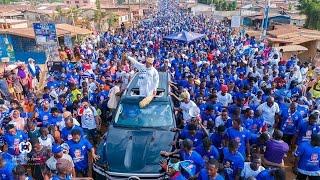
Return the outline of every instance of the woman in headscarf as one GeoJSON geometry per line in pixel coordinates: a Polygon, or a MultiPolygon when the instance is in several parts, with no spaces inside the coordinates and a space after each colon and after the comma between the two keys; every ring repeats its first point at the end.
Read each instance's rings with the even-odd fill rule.
{"type": "Polygon", "coordinates": [[[14,124],[17,130],[22,130],[22,132],[25,128],[25,119],[20,116],[20,112],[17,110],[13,110],[11,114],[10,115],[10,119],[11,119],[10,123],[14,124]]]}

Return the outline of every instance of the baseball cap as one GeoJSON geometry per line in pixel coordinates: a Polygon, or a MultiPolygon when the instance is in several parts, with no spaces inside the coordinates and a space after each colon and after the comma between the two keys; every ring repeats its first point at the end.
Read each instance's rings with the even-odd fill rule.
{"type": "Polygon", "coordinates": [[[62,152],[64,150],[62,146],[58,144],[56,144],[52,146],[52,153],[56,154],[62,152]]]}
{"type": "Polygon", "coordinates": [[[221,85],[221,91],[224,92],[228,92],[228,86],[226,85],[221,85]]]}

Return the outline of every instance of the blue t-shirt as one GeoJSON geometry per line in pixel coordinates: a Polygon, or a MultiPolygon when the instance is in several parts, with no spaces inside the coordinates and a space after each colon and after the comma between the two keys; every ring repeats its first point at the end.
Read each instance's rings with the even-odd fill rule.
{"type": "Polygon", "coordinates": [[[223,176],[222,176],[218,174],[214,177],[214,179],[211,178],[213,177],[209,177],[208,170],[205,168],[203,168],[200,172],[198,178],[198,180],[224,180],[223,176]]]}
{"type": "Polygon", "coordinates": [[[195,166],[196,164],[196,172],[199,172],[203,167],[204,169],[205,163],[205,162],[201,156],[200,154],[195,151],[192,151],[191,154],[187,153],[187,152],[182,150],[181,152],[180,150],[180,157],[182,161],[184,161],[188,160],[192,161],[195,166]]]}
{"type": "Polygon", "coordinates": [[[297,130],[298,138],[297,144],[299,145],[301,142],[310,141],[311,139],[312,134],[316,134],[320,132],[320,128],[319,125],[315,124],[309,124],[309,122],[304,122],[300,124],[297,130]]]}
{"type": "Polygon", "coordinates": [[[210,137],[211,143],[216,147],[219,149],[222,149],[223,147],[223,137],[224,139],[223,135],[221,135],[217,133],[213,133],[210,137]]]}
{"type": "Polygon", "coordinates": [[[47,111],[42,110],[44,109],[40,109],[38,110],[39,118],[39,123],[42,123],[43,126],[47,125],[49,121],[50,113],[50,109],[47,111]]]}
{"type": "Polygon", "coordinates": [[[297,110],[303,118],[306,118],[307,117],[309,113],[309,109],[308,106],[302,105],[298,105],[297,108],[297,110]]]}
{"type": "Polygon", "coordinates": [[[238,151],[241,153],[243,157],[246,157],[246,143],[249,143],[250,137],[250,132],[244,128],[243,129],[242,131],[237,130],[232,127],[231,127],[227,129],[226,133],[226,137],[230,140],[235,140],[239,143],[239,147],[238,151]]]}
{"type": "Polygon", "coordinates": [[[6,143],[8,146],[8,153],[12,155],[18,155],[20,154],[19,145],[22,142],[28,139],[28,135],[22,131],[21,130],[17,130],[15,135],[14,135],[7,133],[4,135],[4,139],[6,143]]]}
{"type": "Polygon", "coordinates": [[[201,117],[202,121],[213,122],[215,119],[216,115],[214,114],[210,114],[205,111],[201,113],[201,117]]]}
{"type": "Polygon", "coordinates": [[[198,146],[195,148],[195,152],[196,151],[205,159],[214,159],[219,160],[219,154],[218,149],[214,146],[212,144],[209,150],[210,151],[205,150],[204,146],[202,144],[198,146]]]}
{"type": "Polygon", "coordinates": [[[274,177],[270,175],[270,171],[272,170],[267,169],[262,171],[256,176],[256,179],[259,180],[274,180],[274,177]]]}
{"type": "Polygon", "coordinates": [[[72,179],[70,175],[68,175],[64,178],[62,178],[59,176],[58,175],[54,175],[52,178],[52,180],[71,180],[72,179]]]}
{"type": "Polygon", "coordinates": [[[320,155],[320,147],[318,146],[312,146],[310,142],[302,142],[298,147],[297,151],[295,152],[295,156],[299,157],[298,167],[298,171],[303,174],[310,175],[312,176],[319,175],[320,171],[320,163],[319,159],[320,155]]]}
{"type": "Polygon", "coordinates": [[[243,127],[250,131],[250,132],[254,134],[258,134],[259,133],[261,128],[263,127],[264,123],[263,119],[259,118],[253,118],[255,119],[249,118],[248,118],[243,121],[243,127]]]}
{"type": "Polygon", "coordinates": [[[281,129],[283,132],[283,134],[293,135],[295,134],[297,130],[296,130],[299,124],[302,123],[303,120],[302,117],[299,112],[297,112],[291,113],[287,111],[288,112],[283,112],[282,121],[281,129]]]}
{"type": "Polygon", "coordinates": [[[48,123],[47,124],[43,124],[44,126],[47,125],[55,125],[59,122],[62,121],[62,117],[60,116],[53,116],[51,113],[49,116],[48,123]]]}
{"type": "Polygon", "coordinates": [[[182,131],[180,135],[180,139],[189,139],[193,141],[193,146],[195,147],[201,144],[202,144],[202,140],[205,136],[203,132],[201,131],[203,130],[197,130],[195,135],[191,135],[187,129],[186,131],[182,131]]]}
{"type": "Polygon", "coordinates": [[[2,168],[0,168],[0,179],[3,180],[14,180],[14,177],[13,172],[12,172],[15,167],[13,163],[9,161],[6,161],[6,163],[4,167],[2,168]]]}
{"type": "Polygon", "coordinates": [[[223,162],[225,165],[228,161],[230,164],[230,168],[225,168],[226,174],[230,179],[234,179],[237,173],[242,171],[241,170],[244,168],[244,160],[245,160],[241,153],[237,151],[235,154],[231,153],[228,148],[224,148],[223,150],[224,160],[223,158],[223,162]]]}
{"type": "Polygon", "coordinates": [[[70,140],[66,143],[69,145],[69,153],[73,160],[75,167],[76,170],[79,171],[84,171],[88,170],[88,151],[90,151],[93,147],[89,141],[87,139],[81,138],[79,142],[77,142],[77,143],[72,140],[70,140]]]}
{"type": "Polygon", "coordinates": [[[75,125],[71,128],[64,127],[61,131],[61,136],[64,141],[67,141],[72,139],[71,131],[74,129],[78,129],[81,133],[81,136],[83,136],[83,129],[79,126],[75,125]]]}

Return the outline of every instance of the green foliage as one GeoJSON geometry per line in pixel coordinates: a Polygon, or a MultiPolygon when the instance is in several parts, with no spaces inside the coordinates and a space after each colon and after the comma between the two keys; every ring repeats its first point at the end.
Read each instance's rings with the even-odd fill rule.
{"type": "Polygon", "coordinates": [[[228,3],[227,1],[226,3],[226,0],[198,0],[199,3],[201,3],[209,5],[213,4],[215,5],[215,9],[218,11],[232,11],[236,10],[237,6],[237,1],[233,1],[228,3]]]}
{"type": "Polygon", "coordinates": [[[117,0],[117,4],[121,5],[122,4],[126,1],[124,0],[117,0]]]}
{"type": "Polygon", "coordinates": [[[302,13],[306,15],[307,17],[305,25],[305,27],[312,29],[315,29],[320,30],[320,1],[316,0],[299,0],[300,4],[299,7],[298,7],[301,12],[302,13]]]}

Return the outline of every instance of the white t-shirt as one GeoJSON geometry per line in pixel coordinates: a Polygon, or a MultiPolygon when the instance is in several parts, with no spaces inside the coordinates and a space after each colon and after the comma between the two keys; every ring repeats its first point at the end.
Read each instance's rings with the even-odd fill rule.
{"type": "Polygon", "coordinates": [[[256,171],[252,170],[250,166],[250,163],[252,162],[245,162],[244,167],[241,173],[241,177],[244,177],[245,180],[250,177],[255,177],[262,171],[266,169],[262,166],[259,166],[258,170],[256,171]]]}
{"type": "Polygon", "coordinates": [[[268,124],[272,126],[274,125],[275,121],[275,114],[280,112],[280,109],[277,103],[275,101],[274,103],[270,108],[267,104],[267,102],[264,103],[258,106],[257,110],[261,112],[262,114],[261,116],[264,121],[268,124]]]}
{"type": "MultiPolygon", "coordinates": [[[[51,156],[46,162],[46,164],[51,171],[56,171],[56,167],[57,159],[53,156],[51,156]]],[[[65,159],[71,162],[72,163],[72,167],[74,167],[74,164],[72,159],[70,155],[66,154],[62,154],[64,155],[60,158],[65,159]]]]}
{"type": "Polygon", "coordinates": [[[135,59],[131,57],[128,57],[128,58],[139,71],[138,77],[139,76],[138,84],[139,88],[139,92],[141,96],[149,96],[153,94],[153,91],[156,91],[159,85],[159,75],[157,70],[153,67],[148,68],[143,64],[142,64],[135,59]]]}
{"type": "Polygon", "coordinates": [[[193,107],[197,107],[197,106],[194,102],[190,100],[188,103],[182,102],[181,101],[180,107],[182,110],[183,117],[184,121],[188,121],[191,120],[191,116],[189,114],[189,110],[193,107]]]}
{"type": "Polygon", "coordinates": [[[112,87],[110,90],[109,95],[109,99],[107,104],[108,108],[113,109],[115,109],[116,108],[119,101],[119,96],[115,95],[120,92],[120,87],[116,85],[117,86],[112,87]]]}
{"type": "Polygon", "coordinates": [[[227,105],[230,104],[234,101],[232,99],[232,95],[228,93],[227,93],[223,96],[220,90],[217,94],[218,102],[222,103],[224,107],[225,106],[229,106],[227,105]]]}
{"type": "Polygon", "coordinates": [[[83,110],[83,115],[82,113],[81,120],[82,128],[85,128],[91,130],[91,129],[95,129],[97,127],[95,118],[97,115],[97,113],[94,107],[90,106],[92,107],[88,107],[88,108],[83,110]]]}
{"type": "Polygon", "coordinates": [[[46,147],[50,149],[51,149],[53,142],[54,144],[54,139],[52,135],[50,134],[48,134],[46,139],[44,140],[40,137],[38,137],[39,141],[41,145],[46,147]]]}
{"type": "MultiPolygon", "coordinates": [[[[221,115],[219,116],[215,119],[215,127],[217,127],[221,125],[225,125],[225,120],[224,122],[221,115]]],[[[227,118],[230,119],[230,117],[227,118]]],[[[226,122],[227,122],[227,121],[226,120],[226,122]]]]}
{"type": "MultiPolygon", "coordinates": [[[[62,130],[65,126],[65,121],[63,120],[56,123],[56,124],[59,128],[59,130],[62,130]]],[[[80,124],[74,117],[73,119],[73,124],[77,126],[80,126],[80,124]]]]}

